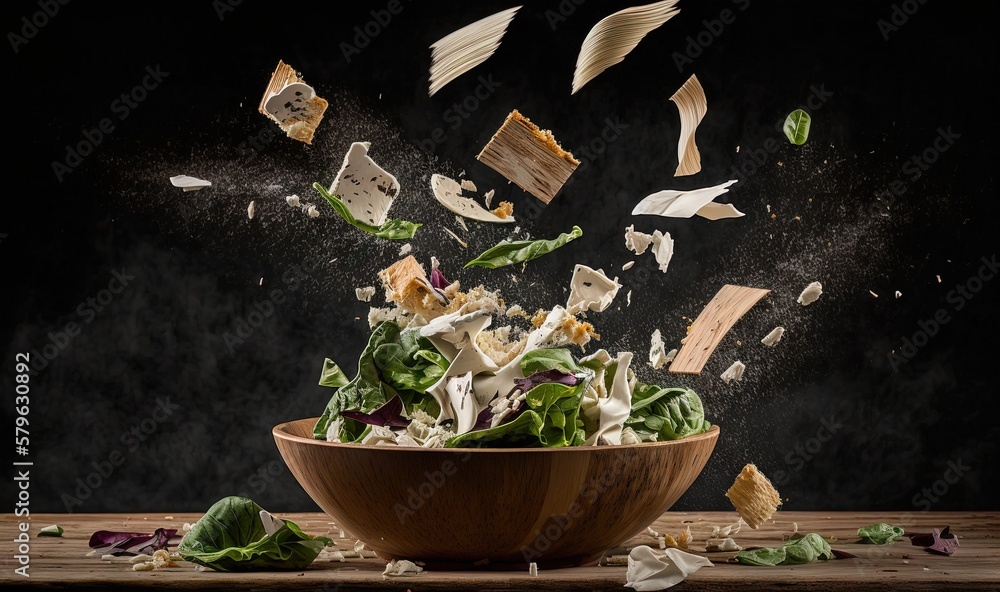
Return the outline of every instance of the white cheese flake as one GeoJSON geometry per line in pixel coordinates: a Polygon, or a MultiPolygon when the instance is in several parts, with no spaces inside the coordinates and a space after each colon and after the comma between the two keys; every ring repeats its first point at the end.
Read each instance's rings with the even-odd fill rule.
{"type": "Polygon", "coordinates": [[[253,219],[255,214],[255,201],[251,201],[248,206],[247,211],[248,219],[253,219]]]}
{"type": "Polygon", "coordinates": [[[610,306],[621,287],[616,278],[610,279],[600,270],[595,270],[585,265],[577,264],[574,268],[571,284],[571,289],[566,308],[570,315],[574,315],[584,311],[602,312],[610,306]]]}
{"type": "Polygon", "coordinates": [[[538,575],[538,568],[537,563],[533,562],[532,561],[529,565],[529,575],[533,577],[537,577],[538,575]]]}
{"type": "Polygon", "coordinates": [[[320,212],[318,210],[315,205],[309,205],[306,209],[307,215],[311,218],[315,218],[320,216],[320,212]]]}
{"type": "Polygon", "coordinates": [[[410,243],[406,243],[400,248],[399,255],[400,257],[404,257],[412,252],[412,246],[410,243]]]}
{"type": "Polygon", "coordinates": [[[737,360],[720,376],[723,381],[728,384],[733,381],[740,381],[745,370],[745,366],[741,361],[737,360]]]}
{"type": "Polygon", "coordinates": [[[649,353],[649,364],[655,369],[661,369],[666,363],[665,345],[662,338],[660,330],[656,328],[651,335],[651,345],[649,353]]]}
{"type": "MultiPolygon", "coordinates": [[[[491,189],[484,195],[484,199],[485,203],[487,209],[491,207],[491,203],[495,193],[495,190],[491,189]]],[[[516,232],[520,229],[516,227],[515,232],[516,232]]]]}
{"type": "Polygon", "coordinates": [[[659,270],[665,273],[668,267],[674,253],[674,241],[669,233],[662,233],[658,230],[655,230],[652,236],[653,248],[653,253],[659,266],[659,270]]]}
{"type": "Polygon", "coordinates": [[[192,191],[196,191],[213,184],[209,181],[186,175],[170,176],[170,181],[173,186],[182,188],[184,192],[192,191]]]}
{"type": "Polygon", "coordinates": [[[369,143],[355,142],[351,146],[344,158],[342,166],[329,190],[330,194],[338,196],[344,203],[354,218],[373,226],[380,226],[385,223],[390,207],[400,191],[400,184],[396,178],[378,165],[368,155],[369,143]]]}
{"type": "Polygon", "coordinates": [[[902,294],[899,290],[895,291],[895,298],[899,299],[902,295],[902,294]]]}
{"type": "Polygon", "coordinates": [[[823,292],[821,282],[815,281],[811,283],[802,291],[797,300],[798,303],[804,306],[809,305],[819,299],[823,292]]]}
{"type": "Polygon", "coordinates": [[[285,200],[288,206],[293,207],[300,207],[301,203],[300,197],[296,194],[286,196],[285,200]]]}
{"type": "Polygon", "coordinates": [[[734,208],[731,204],[723,204],[713,203],[714,199],[729,191],[729,187],[738,181],[731,180],[725,183],[715,186],[687,191],[665,190],[649,195],[637,204],[632,211],[632,215],[656,215],[669,217],[688,218],[698,215],[711,220],[717,220],[723,218],[741,217],[745,215],[734,208]]]}
{"type": "Polygon", "coordinates": [[[468,245],[466,241],[462,240],[458,235],[446,227],[442,229],[442,230],[449,235],[460,244],[463,248],[467,248],[468,245]]]}
{"type": "Polygon", "coordinates": [[[651,591],[660,590],[674,586],[702,567],[714,567],[710,561],[702,557],[681,551],[675,548],[666,549],[662,554],[655,551],[648,546],[642,545],[632,549],[628,557],[628,567],[626,573],[627,582],[625,586],[638,591],[651,591]]]}
{"type": "Polygon", "coordinates": [[[385,579],[392,577],[399,577],[414,576],[422,572],[423,568],[412,561],[408,560],[392,560],[387,564],[385,569],[382,574],[385,579]]]}
{"type": "Polygon", "coordinates": [[[772,347],[778,343],[781,339],[785,330],[782,326],[776,327],[763,338],[761,339],[761,343],[768,347],[772,347]]]}
{"type": "Polygon", "coordinates": [[[474,200],[462,195],[462,186],[455,180],[440,174],[434,174],[431,178],[431,186],[433,194],[439,203],[452,212],[462,217],[484,222],[497,223],[514,223],[514,216],[502,218],[486,209],[474,200]]]}
{"type": "Polygon", "coordinates": [[[626,271],[630,269],[634,266],[635,262],[634,260],[631,260],[622,265],[622,271],[626,271]]]}
{"type": "Polygon", "coordinates": [[[376,290],[374,286],[368,286],[361,288],[356,288],[356,297],[359,301],[366,302],[370,302],[375,293],[376,290]]]}
{"type": "Polygon", "coordinates": [[[878,298],[879,296],[878,294],[871,290],[869,290],[869,292],[874,298],[878,298]]]}
{"type": "Polygon", "coordinates": [[[653,235],[635,231],[633,224],[625,228],[625,244],[626,248],[632,251],[637,255],[642,255],[653,242],[653,235]]]}
{"type": "Polygon", "coordinates": [[[468,179],[462,179],[460,185],[463,190],[474,192],[478,192],[477,187],[474,182],[468,179]]]}

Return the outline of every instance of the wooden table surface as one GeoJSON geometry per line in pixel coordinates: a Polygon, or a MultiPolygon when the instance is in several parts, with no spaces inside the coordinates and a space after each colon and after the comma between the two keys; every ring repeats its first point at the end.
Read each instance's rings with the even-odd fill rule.
{"type": "MultiPolygon", "coordinates": [[[[700,570],[674,589],[679,590],[822,590],[1000,590],[1000,512],[851,513],[779,512],[773,521],[754,531],[746,527],[734,538],[743,546],[779,545],[797,522],[799,533],[816,532],[826,537],[834,536],[833,548],[854,553],[858,558],[787,567],[752,567],[726,563],[733,553],[704,553],[705,541],[713,526],[733,523],[737,516],[732,512],[666,513],[652,526],[661,533],[676,533],[690,525],[695,538],[690,550],[708,557],[716,566],[700,570]],[[932,555],[904,540],[883,546],[857,544],[856,529],[861,526],[882,521],[902,525],[909,531],[925,531],[950,525],[962,544],[952,557],[932,555]]],[[[146,572],[132,572],[131,564],[103,561],[96,557],[87,557],[89,536],[98,529],[152,532],[156,527],[180,528],[183,523],[198,520],[199,514],[159,513],[126,515],[102,514],[34,514],[31,518],[30,579],[15,574],[14,545],[18,518],[6,513],[0,521],[3,570],[0,588],[29,585],[47,589],[134,590],[163,589],[255,591],[276,590],[306,590],[318,592],[346,592],[350,590],[482,590],[625,590],[625,566],[603,566],[550,570],[539,564],[538,578],[523,572],[424,572],[412,577],[383,580],[384,562],[378,559],[349,559],[345,562],[318,560],[303,572],[263,572],[239,574],[198,571],[184,561],[182,567],[146,572]],[[54,523],[66,529],[62,538],[35,537],[39,528],[54,523]]],[[[322,513],[277,514],[297,522],[307,533],[331,535],[342,549],[353,549],[353,539],[339,539],[330,519],[322,513]]],[[[642,534],[627,544],[657,546],[652,538],[642,534]]]]}

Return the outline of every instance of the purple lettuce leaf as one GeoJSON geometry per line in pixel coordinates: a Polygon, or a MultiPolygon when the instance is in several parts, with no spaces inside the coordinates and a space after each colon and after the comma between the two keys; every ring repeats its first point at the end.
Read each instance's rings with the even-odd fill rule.
{"type": "Polygon", "coordinates": [[[957,538],[950,530],[950,526],[946,526],[943,530],[934,529],[929,533],[914,533],[907,535],[911,538],[911,545],[924,547],[926,552],[951,556],[959,546],[959,542],[957,538]]]}
{"type": "Polygon", "coordinates": [[[494,415],[491,407],[488,405],[478,414],[476,422],[471,431],[476,431],[490,428],[492,423],[492,419],[494,415]]]}
{"type": "Polygon", "coordinates": [[[400,427],[407,427],[411,421],[402,416],[403,407],[403,403],[398,395],[394,395],[390,400],[370,413],[358,411],[342,411],[340,416],[353,420],[370,425],[377,426],[400,427]]]}
{"type": "Polygon", "coordinates": [[[448,281],[440,270],[435,267],[431,270],[430,279],[430,283],[434,288],[440,290],[444,290],[451,283],[448,281]]]}
{"type": "Polygon", "coordinates": [[[90,548],[103,549],[105,554],[117,556],[131,556],[143,554],[152,555],[156,550],[168,548],[170,540],[177,534],[177,529],[170,529],[158,528],[151,534],[108,531],[98,531],[93,534],[89,543],[90,548]]]}
{"type": "Polygon", "coordinates": [[[555,382],[569,386],[576,386],[581,380],[574,375],[566,373],[556,369],[552,369],[534,373],[525,378],[514,378],[514,382],[517,389],[520,389],[522,393],[526,393],[533,388],[541,384],[555,382]]]}

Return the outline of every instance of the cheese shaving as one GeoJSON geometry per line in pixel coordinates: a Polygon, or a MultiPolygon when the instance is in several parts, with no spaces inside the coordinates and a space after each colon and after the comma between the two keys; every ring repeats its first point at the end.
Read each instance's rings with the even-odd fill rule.
{"type": "Polygon", "coordinates": [[[809,305],[819,299],[823,292],[822,289],[822,284],[819,282],[812,282],[803,290],[797,300],[798,303],[804,306],[809,305]]]}
{"type": "Polygon", "coordinates": [[[733,381],[740,381],[745,369],[745,365],[737,359],[720,377],[723,381],[728,384],[733,381]]]}
{"type": "Polygon", "coordinates": [[[509,24],[521,7],[518,6],[495,14],[470,24],[442,38],[430,46],[432,51],[432,63],[430,69],[430,79],[429,96],[432,96],[451,81],[485,61],[494,54],[500,44],[509,24]]]}
{"type": "Polygon", "coordinates": [[[761,339],[761,343],[769,347],[772,347],[778,343],[781,339],[785,330],[782,326],[776,327],[763,338],[761,339]]]}
{"type": "Polygon", "coordinates": [[[578,92],[582,87],[609,67],[621,62],[639,43],[647,34],[656,29],[680,12],[675,6],[678,0],[666,0],[642,6],[631,7],[612,14],[599,21],[590,31],[584,41],[578,56],[572,84],[572,94],[578,92]]]}
{"type": "Polygon", "coordinates": [[[701,171],[701,163],[700,154],[695,141],[695,131],[707,112],[707,101],[704,90],[696,75],[692,75],[670,99],[677,107],[680,117],[681,129],[678,144],[678,166],[673,176],[682,176],[691,175],[701,171]]]}
{"type": "Polygon", "coordinates": [[[729,187],[738,181],[731,180],[719,185],[687,191],[669,190],[663,190],[648,196],[639,202],[632,210],[632,215],[656,215],[668,217],[687,218],[697,215],[712,220],[731,217],[739,217],[745,215],[730,205],[724,204],[712,204],[713,200],[729,191],[729,187]]]}

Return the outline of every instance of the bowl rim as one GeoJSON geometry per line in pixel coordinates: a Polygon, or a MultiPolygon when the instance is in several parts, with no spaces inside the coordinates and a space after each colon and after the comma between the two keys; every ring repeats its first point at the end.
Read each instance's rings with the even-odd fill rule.
{"type": "Polygon", "coordinates": [[[272,433],[275,438],[297,443],[360,451],[382,450],[403,453],[434,453],[438,454],[473,453],[481,454],[518,453],[557,453],[586,452],[604,450],[639,449],[651,449],[670,446],[676,446],[708,439],[717,439],[720,433],[720,427],[714,424],[705,432],[675,440],[624,445],[609,445],[605,446],[587,445],[552,448],[541,447],[519,448],[505,447],[491,448],[429,448],[405,446],[370,446],[353,443],[332,442],[293,435],[287,431],[287,426],[294,423],[307,422],[315,423],[320,417],[311,417],[283,422],[272,428],[272,433]]]}

